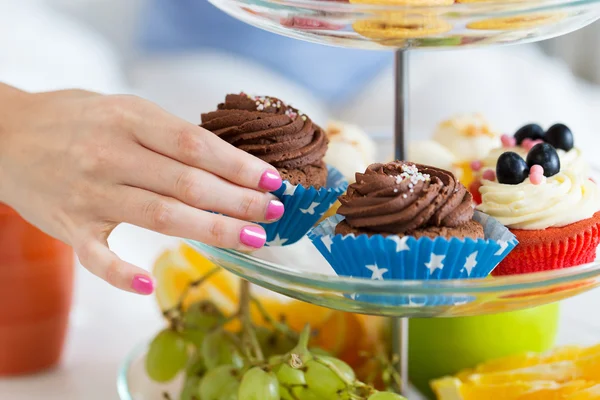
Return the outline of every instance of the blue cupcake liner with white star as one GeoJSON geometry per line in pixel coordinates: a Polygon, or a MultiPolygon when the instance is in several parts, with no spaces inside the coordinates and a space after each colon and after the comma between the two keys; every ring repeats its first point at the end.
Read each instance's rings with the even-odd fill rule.
{"type": "Polygon", "coordinates": [[[335,202],[347,189],[348,183],[342,173],[335,168],[328,165],[328,178],[325,186],[318,189],[311,187],[306,188],[301,185],[293,185],[288,181],[284,181],[280,189],[272,193],[283,203],[285,210],[283,217],[274,223],[261,224],[267,233],[267,246],[286,246],[297,242],[308,232],[331,207],[335,202]]]}
{"type": "MultiPolygon", "coordinates": [[[[328,218],[308,233],[310,240],[329,263],[338,275],[376,280],[428,280],[485,278],[518,243],[516,237],[504,226],[494,219],[483,213],[476,211],[473,219],[483,225],[485,239],[472,239],[421,238],[374,235],[370,237],[366,235],[335,235],[335,226],[344,219],[341,215],[336,215],[328,218]]],[[[470,298],[463,296],[399,296],[395,297],[357,294],[352,297],[358,300],[384,304],[405,305],[442,305],[468,302],[470,298]]]]}

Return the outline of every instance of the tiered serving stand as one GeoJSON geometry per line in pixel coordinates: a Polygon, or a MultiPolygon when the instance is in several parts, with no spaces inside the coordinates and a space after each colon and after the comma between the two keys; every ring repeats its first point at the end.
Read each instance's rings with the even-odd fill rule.
{"type": "MultiPolygon", "coordinates": [[[[396,115],[394,132],[396,157],[403,160],[409,101],[408,94],[409,73],[407,61],[410,51],[422,49],[446,49],[539,41],[574,31],[600,18],[600,0],[521,0],[487,1],[470,0],[450,5],[423,5],[433,1],[417,0],[378,0],[389,5],[356,4],[332,0],[211,0],[214,5],[236,18],[268,31],[298,39],[328,45],[395,52],[396,115]]],[[[498,278],[424,281],[414,280],[370,280],[311,273],[294,268],[292,258],[287,265],[276,264],[254,256],[234,251],[215,248],[198,242],[190,242],[194,247],[217,264],[252,283],[293,298],[338,310],[391,317],[393,324],[394,351],[399,355],[402,380],[401,392],[405,393],[408,380],[408,319],[412,317],[446,317],[471,316],[523,309],[562,300],[600,286],[600,261],[568,269],[498,278]]]]}

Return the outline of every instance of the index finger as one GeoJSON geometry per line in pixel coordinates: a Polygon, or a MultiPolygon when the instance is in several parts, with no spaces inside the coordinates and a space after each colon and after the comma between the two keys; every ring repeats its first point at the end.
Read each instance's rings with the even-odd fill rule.
{"type": "Polygon", "coordinates": [[[253,189],[272,191],[279,189],[282,184],[282,179],[279,173],[274,167],[244,151],[236,148],[209,131],[171,115],[161,109],[159,113],[154,111],[152,119],[144,119],[143,126],[139,126],[134,129],[134,134],[137,139],[144,147],[193,167],[199,168],[212,173],[238,185],[253,189]]]}

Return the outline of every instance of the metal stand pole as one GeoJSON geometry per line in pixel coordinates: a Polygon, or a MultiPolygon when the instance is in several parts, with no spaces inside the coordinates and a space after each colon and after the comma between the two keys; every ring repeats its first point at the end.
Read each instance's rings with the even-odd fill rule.
{"type": "Polygon", "coordinates": [[[408,129],[408,110],[409,90],[408,67],[408,54],[406,50],[398,50],[395,54],[395,127],[394,131],[395,137],[395,157],[399,160],[404,160],[406,148],[406,136],[408,129]]]}
{"type": "MultiPolygon", "coordinates": [[[[408,54],[406,50],[400,50],[395,53],[395,126],[394,130],[395,148],[395,156],[397,160],[405,160],[408,128],[408,104],[409,98],[408,65],[408,54]]],[[[392,321],[392,336],[393,344],[392,348],[394,353],[398,359],[398,369],[401,379],[400,393],[406,396],[408,387],[408,357],[409,335],[409,322],[408,318],[394,318],[392,321]]]]}

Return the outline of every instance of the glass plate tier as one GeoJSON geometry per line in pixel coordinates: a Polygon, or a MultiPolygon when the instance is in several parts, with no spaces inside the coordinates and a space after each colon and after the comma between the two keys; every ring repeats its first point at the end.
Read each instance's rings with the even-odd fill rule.
{"type": "Polygon", "coordinates": [[[216,6],[236,18],[263,29],[294,38],[335,46],[372,49],[445,48],[531,42],[562,35],[581,28],[600,18],[599,0],[511,0],[499,1],[465,0],[455,3],[451,0],[350,0],[351,2],[336,0],[209,0],[216,6]]]}
{"type": "Polygon", "coordinates": [[[218,265],[257,285],[290,297],[329,308],[358,313],[396,317],[448,317],[481,315],[516,310],[554,302],[588,291],[600,285],[600,261],[585,265],[558,270],[502,277],[490,277],[481,279],[437,280],[374,280],[337,276],[307,238],[291,246],[264,249],[252,255],[216,248],[197,242],[189,241],[194,247],[218,265]]]}

